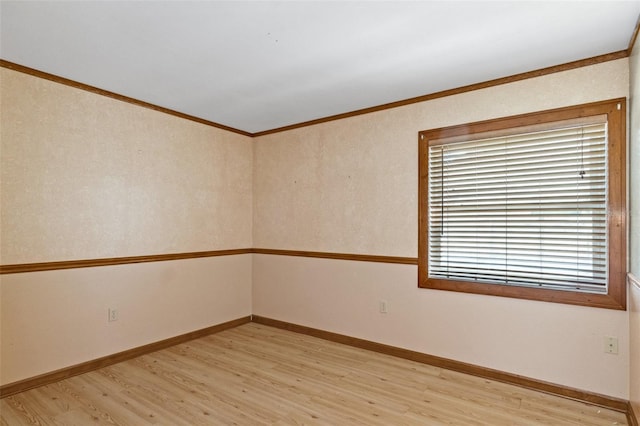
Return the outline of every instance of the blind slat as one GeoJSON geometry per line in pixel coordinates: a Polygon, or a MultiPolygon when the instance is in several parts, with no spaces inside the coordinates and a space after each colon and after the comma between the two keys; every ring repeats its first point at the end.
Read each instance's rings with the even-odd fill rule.
{"type": "Polygon", "coordinates": [[[606,294],[608,261],[607,248],[607,123],[583,125],[511,136],[462,141],[428,146],[429,186],[428,190],[429,244],[428,267],[430,277],[500,284],[529,286],[606,294]]]}

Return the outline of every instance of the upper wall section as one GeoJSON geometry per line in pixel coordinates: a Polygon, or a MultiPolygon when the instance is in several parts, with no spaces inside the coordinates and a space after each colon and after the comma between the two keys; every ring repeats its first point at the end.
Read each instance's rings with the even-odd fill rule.
{"type": "Polygon", "coordinates": [[[640,166],[640,56],[640,41],[637,41],[629,59],[630,63],[630,116],[629,156],[629,193],[631,194],[629,202],[629,261],[629,271],[637,277],[640,277],[640,166]]]}
{"type": "MultiPolygon", "coordinates": [[[[630,59],[630,100],[631,106],[630,110],[629,173],[629,210],[630,214],[629,221],[629,270],[636,281],[640,279],[640,39],[635,43],[630,59]]],[[[636,416],[640,416],[640,283],[636,283],[629,286],[629,293],[630,371],[630,385],[629,398],[636,416]]]]}
{"type": "Polygon", "coordinates": [[[629,96],[629,61],[625,58],[617,60],[391,109],[259,137],[254,148],[254,247],[394,256],[417,256],[418,190],[418,131],[602,100],[629,96]]]}
{"type": "Polygon", "coordinates": [[[1,263],[6,264],[117,257],[252,247],[252,142],[250,138],[3,68],[0,72],[1,113],[0,122],[1,162],[0,207],[2,236],[0,245],[1,263]]]}

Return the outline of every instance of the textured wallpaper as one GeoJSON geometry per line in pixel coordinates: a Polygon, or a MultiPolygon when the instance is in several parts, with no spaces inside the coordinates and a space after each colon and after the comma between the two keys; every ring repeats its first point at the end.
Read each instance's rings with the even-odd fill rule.
{"type": "Polygon", "coordinates": [[[252,142],[250,138],[10,70],[0,68],[1,90],[1,262],[7,264],[142,255],[252,247],[252,142]]]}
{"type": "MultiPolygon", "coordinates": [[[[636,278],[640,280],[640,42],[636,41],[634,49],[630,58],[630,80],[631,86],[630,133],[629,172],[629,195],[630,201],[629,209],[630,213],[629,222],[629,270],[636,278]]],[[[640,288],[635,285],[630,285],[629,290],[630,375],[630,399],[637,417],[640,416],[640,288]]]]}
{"type": "Polygon", "coordinates": [[[628,96],[629,80],[628,59],[614,61],[387,110],[256,138],[254,173],[254,247],[399,256],[417,256],[418,200],[418,131],[542,110],[628,96]]]}
{"type": "Polygon", "coordinates": [[[629,192],[630,196],[629,209],[630,213],[629,222],[629,249],[629,269],[636,277],[640,277],[640,46],[637,42],[630,58],[630,86],[631,90],[630,97],[631,108],[630,108],[629,163],[629,192]]]}

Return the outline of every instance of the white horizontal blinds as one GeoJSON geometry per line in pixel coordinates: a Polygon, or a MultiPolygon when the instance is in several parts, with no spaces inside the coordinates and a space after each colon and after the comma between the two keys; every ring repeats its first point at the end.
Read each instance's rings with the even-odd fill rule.
{"type": "Polygon", "coordinates": [[[606,157],[607,137],[606,122],[508,136],[433,145],[429,147],[429,224],[428,239],[429,246],[428,273],[430,278],[435,278],[602,293],[607,291],[606,157]]]}

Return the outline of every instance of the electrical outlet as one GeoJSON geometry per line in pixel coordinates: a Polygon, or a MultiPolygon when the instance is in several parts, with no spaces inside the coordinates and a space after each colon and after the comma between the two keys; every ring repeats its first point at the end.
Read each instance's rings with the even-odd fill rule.
{"type": "Polygon", "coordinates": [[[118,312],[116,309],[110,308],[109,307],[108,314],[108,321],[110,322],[117,321],[118,319],[118,312]]]}
{"type": "Polygon", "coordinates": [[[617,337],[610,337],[606,336],[605,338],[604,336],[604,352],[606,353],[618,355],[618,341],[617,337]]]}
{"type": "Polygon", "coordinates": [[[387,302],[382,300],[379,303],[379,309],[380,313],[382,313],[386,314],[388,312],[387,308],[388,310],[387,302]]]}

